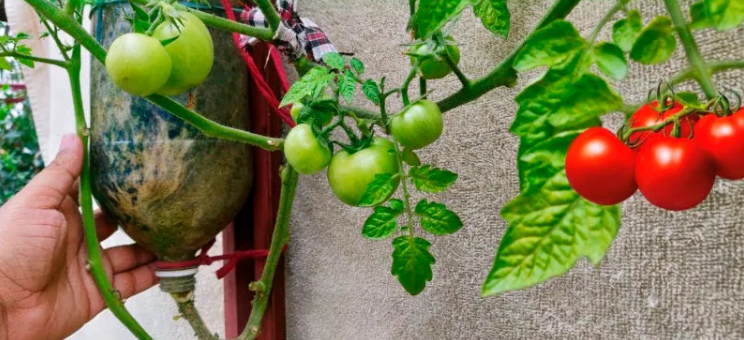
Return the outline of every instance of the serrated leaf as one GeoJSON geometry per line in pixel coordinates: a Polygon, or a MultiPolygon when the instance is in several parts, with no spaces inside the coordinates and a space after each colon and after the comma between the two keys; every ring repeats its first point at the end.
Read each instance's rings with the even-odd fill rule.
{"type": "Polygon", "coordinates": [[[348,103],[353,102],[354,94],[356,90],[356,78],[353,72],[347,69],[348,70],[344,70],[343,75],[340,79],[339,84],[339,90],[340,94],[344,99],[348,103]]]}
{"type": "Polygon", "coordinates": [[[643,30],[631,49],[630,55],[632,59],[644,64],[656,64],[665,62],[671,57],[676,47],[677,43],[671,21],[668,17],[662,16],[658,16],[650,23],[643,30]]]}
{"type": "Polygon", "coordinates": [[[357,74],[361,76],[364,73],[365,69],[363,62],[359,59],[355,57],[352,57],[350,61],[350,65],[357,73],[357,74]]]}
{"type": "Polygon", "coordinates": [[[527,87],[515,99],[519,105],[516,117],[511,127],[511,131],[522,137],[538,134],[529,138],[537,138],[548,129],[566,130],[580,126],[584,126],[586,122],[595,120],[599,116],[619,110],[623,104],[622,99],[607,83],[604,79],[592,74],[585,74],[578,76],[574,73],[576,69],[571,62],[568,67],[558,69],[552,68],[538,81],[527,87]]]}
{"type": "Polygon", "coordinates": [[[374,211],[365,221],[362,233],[365,238],[379,240],[387,238],[393,235],[397,228],[397,218],[402,214],[403,210],[402,201],[395,199],[390,201],[390,207],[382,206],[378,206],[374,208],[374,211]],[[392,202],[397,201],[396,204],[392,202]]]}
{"type": "MultiPolygon", "coordinates": [[[[523,174],[521,191],[528,191],[542,186],[551,176],[564,167],[566,154],[568,148],[575,138],[583,131],[583,127],[580,129],[561,132],[533,144],[524,144],[525,147],[520,149],[518,156],[518,171],[523,174]]],[[[599,121],[595,120],[587,123],[587,127],[600,125],[599,121]]]]}
{"type": "Polygon", "coordinates": [[[482,0],[480,3],[474,6],[474,12],[476,17],[480,18],[484,26],[495,35],[499,36],[503,38],[507,38],[510,30],[510,24],[511,16],[507,6],[507,0],[482,0]]]}
{"type": "Polygon", "coordinates": [[[704,2],[699,2],[694,4],[690,8],[690,15],[691,19],[690,28],[697,30],[704,29],[712,26],[712,22],[708,16],[704,2]]]}
{"type": "Polygon", "coordinates": [[[309,97],[313,98],[318,97],[324,92],[328,85],[328,84],[333,78],[328,69],[321,67],[315,67],[309,71],[301,78],[293,84],[285,95],[280,104],[281,107],[294,103],[301,102],[304,98],[309,97]]]}
{"type": "Polygon", "coordinates": [[[418,6],[418,10],[413,18],[410,26],[414,33],[415,38],[420,39],[425,39],[442,28],[447,23],[462,12],[468,6],[477,4],[478,0],[420,0],[418,6]]]}
{"type": "Polygon", "coordinates": [[[703,0],[705,12],[711,25],[718,30],[726,30],[733,29],[744,21],[744,1],[740,0],[703,0]]]}
{"type": "Polygon", "coordinates": [[[35,68],[35,64],[34,61],[20,57],[15,59],[19,62],[19,63],[28,67],[32,69],[35,68]]]}
{"type": "Polygon", "coordinates": [[[627,62],[624,53],[620,47],[614,44],[605,42],[595,46],[594,51],[595,62],[602,73],[615,80],[622,80],[627,74],[627,62]]]}
{"type": "Polygon", "coordinates": [[[462,228],[463,224],[458,215],[448,209],[444,204],[433,202],[429,202],[426,200],[422,200],[417,203],[415,210],[415,214],[419,216],[422,228],[426,231],[435,235],[445,235],[452,234],[458,231],[462,228]]]}
{"type": "Polygon", "coordinates": [[[429,165],[423,165],[425,166],[411,168],[409,171],[409,175],[416,188],[420,191],[428,193],[437,193],[445,190],[455,182],[459,176],[455,173],[445,169],[434,168],[429,165]]]}
{"type": "Polygon", "coordinates": [[[560,64],[568,61],[576,55],[576,53],[586,47],[585,41],[571,23],[563,20],[557,20],[534,33],[525,41],[524,46],[517,55],[514,62],[514,69],[518,71],[526,71],[543,66],[550,66],[560,64]]]}
{"type": "Polygon", "coordinates": [[[626,18],[618,21],[613,25],[612,39],[614,43],[618,45],[623,51],[628,52],[630,51],[634,43],[640,34],[643,28],[641,14],[636,9],[628,13],[626,18]]]}
{"type": "Polygon", "coordinates": [[[370,183],[360,200],[358,205],[363,207],[374,206],[382,203],[389,197],[393,194],[397,187],[397,180],[396,182],[397,175],[393,175],[386,173],[381,174],[376,174],[374,180],[370,183]]]}
{"type": "Polygon", "coordinates": [[[365,95],[367,99],[368,99],[376,105],[379,105],[380,101],[380,92],[377,83],[370,79],[370,80],[365,81],[362,88],[365,95]]]}
{"type": "Polygon", "coordinates": [[[431,266],[436,262],[429,250],[431,243],[424,239],[418,237],[400,236],[393,240],[392,266],[391,273],[396,276],[401,284],[408,293],[415,296],[423,291],[426,286],[426,282],[431,281],[433,277],[431,266]]]}
{"type": "Polygon", "coordinates": [[[572,268],[579,258],[586,257],[595,267],[599,264],[616,236],[620,222],[620,211],[618,206],[598,206],[583,199],[571,189],[565,175],[565,171],[561,170],[548,180],[541,188],[524,192],[506,205],[501,212],[503,218],[507,220],[508,227],[499,247],[494,264],[482,288],[482,295],[487,296],[532,286],[565,273],[572,268]]]}
{"type": "Polygon", "coordinates": [[[337,52],[330,52],[325,54],[324,54],[322,58],[325,63],[330,67],[333,69],[341,70],[345,68],[346,62],[344,57],[337,52]]]}

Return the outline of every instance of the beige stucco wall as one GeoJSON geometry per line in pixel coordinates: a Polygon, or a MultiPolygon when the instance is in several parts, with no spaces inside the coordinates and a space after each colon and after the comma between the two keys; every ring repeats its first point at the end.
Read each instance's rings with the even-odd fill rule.
{"type": "MultiPolygon", "coordinates": [[[[323,174],[301,178],[293,217],[287,289],[288,334],[290,339],[346,340],[434,339],[744,339],[744,235],[742,201],[744,197],[744,182],[718,182],[711,196],[700,207],[687,212],[671,213],[650,206],[638,194],[624,204],[623,227],[600,269],[593,269],[583,260],[569,274],[532,289],[484,299],[478,294],[506,225],[497,212],[519,191],[515,162],[518,139],[507,132],[517,108],[513,98],[536,74],[522,75],[517,89],[497,89],[477,101],[447,113],[443,139],[420,153],[423,160],[458,172],[461,178],[450,192],[435,197],[459,213],[466,226],[455,236],[430,238],[436,260],[433,282],[417,297],[408,296],[390,273],[391,241],[372,241],[361,238],[361,227],[370,210],[349,208],[334,199],[323,174]]],[[[316,20],[329,34],[340,51],[353,52],[366,63],[369,77],[388,76],[388,84],[401,84],[408,69],[408,60],[402,56],[400,44],[406,43],[407,0],[301,0],[301,13],[316,20]]],[[[462,44],[462,69],[473,78],[487,72],[515,46],[553,2],[512,0],[508,3],[513,15],[513,31],[507,42],[492,36],[466,11],[455,35],[462,44]]],[[[617,87],[629,103],[639,101],[660,80],[685,66],[681,47],[672,63],[651,67],[632,64],[629,77],[617,87]]],[[[707,31],[696,33],[706,56],[713,58],[744,58],[744,28],[722,34],[707,31]]],[[[586,36],[614,1],[584,1],[570,18],[586,36]]],[[[646,24],[653,16],[664,11],[661,1],[635,0],[630,7],[642,9],[646,24]]],[[[441,98],[458,87],[457,79],[451,77],[431,84],[435,98],[441,98]]],[[[723,84],[741,89],[744,73],[734,72],[716,78],[723,84]]],[[[609,39],[607,30],[600,38],[609,39]]]]}

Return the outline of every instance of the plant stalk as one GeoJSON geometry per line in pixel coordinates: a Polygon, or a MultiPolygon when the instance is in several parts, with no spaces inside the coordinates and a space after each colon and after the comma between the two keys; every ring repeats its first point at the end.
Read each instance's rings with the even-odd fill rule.
{"type": "Polygon", "coordinates": [[[558,0],[553,6],[531,34],[505,59],[492,71],[484,77],[472,82],[470,87],[464,88],[442,100],[437,103],[443,113],[477,99],[486,93],[492,91],[494,88],[503,86],[512,87],[516,85],[517,81],[517,74],[513,67],[513,62],[517,55],[524,46],[525,41],[536,31],[550,23],[556,20],[565,18],[575,7],[582,0],[558,0]]]}
{"type": "Polygon", "coordinates": [[[81,48],[77,43],[73,48],[71,61],[67,69],[72,91],[77,133],[83,144],[83,165],[80,180],[80,191],[79,198],[82,211],[85,242],[88,255],[88,263],[89,271],[109,309],[120,321],[124,325],[140,340],[148,340],[152,339],[133,317],[125,308],[116,291],[108,278],[103,266],[103,261],[96,229],[92,202],[89,145],[89,131],[85,118],[80,82],[81,58],[81,48]]]}
{"type": "Polygon", "coordinates": [[[402,153],[399,146],[398,142],[393,137],[393,143],[395,147],[396,159],[398,163],[399,169],[399,175],[401,183],[401,187],[403,192],[404,198],[403,202],[404,204],[404,210],[406,214],[407,220],[407,226],[410,238],[412,239],[414,237],[413,224],[413,213],[410,202],[410,194],[408,190],[407,184],[407,176],[405,172],[404,164],[402,158],[402,153]]]}
{"type": "Polygon", "coordinates": [[[219,340],[219,336],[211,332],[201,316],[195,305],[194,296],[193,297],[194,292],[188,292],[186,293],[170,294],[177,304],[178,309],[181,317],[187,320],[194,331],[198,340],[219,340]]]}
{"type": "Polygon", "coordinates": [[[710,70],[706,66],[705,61],[700,52],[687,22],[685,20],[680,7],[676,0],[664,0],[666,6],[681,42],[683,45],[692,70],[694,71],[693,76],[701,86],[708,99],[714,98],[718,93],[712,80],[710,70]]]}
{"type": "Polygon", "coordinates": [[[257,338],[260,332],[262,320],[266,310],[271,293],[275,272],[280,260],[283,250],[289,239],[289,226],[291,211],[298,179],[298,173],[287,164],[282,170],[281,177],[282,185],[278,212],[272,237],[269,253],[260,280],[251,284],[255,291],[255,297],[253,302],[249,320],[245,328],[236,340],[253,340],[257,338]]]}
{"type": "Polygon", "coordinates": [[[48,64],[53,65],[64,68],[68,68],[68,62],[60,60],[39,57],[23,54],[16,52],[1,52],[0,57],[8,57],[18,59],[28,60],[36,62],[48,64]]]}

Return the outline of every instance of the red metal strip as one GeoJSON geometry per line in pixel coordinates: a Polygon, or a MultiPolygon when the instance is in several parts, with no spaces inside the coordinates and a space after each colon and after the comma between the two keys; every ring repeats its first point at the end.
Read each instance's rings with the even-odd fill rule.
{"type": "MultiPolygon", "coordinates": [[[[281,184],[278,171],[282,160],[280,152],[273,153],[254,148],[254,186],[251,198],[242,211],[235,219],[234,228],[225,231],[223,235],[225,253],[243,249],[269,249],[278,205],[281,184]]],[[[264,263],[263,258],[255,261],[243,261],[237,266],[236,270],[225,278],[225,318],[226,334],[228,338],[236,337],[243,329],[249,317],[253,295],[247,288],[249,283],[260,278],[264,263]]],[[[284,272],[282,260],[277,270],[268,309],[264,317],[260,339],[265,340],[280,340],[285,338],[284,272]]],[[[282,121],[275,115],[271,114],[269,104],[249,85],[249,92],[252,121],[252,131],[268,136],[280,136],[282,131],[282,121]]],[[[282,87],[274,70],[265,70],[264,78],[275,93],[280,94],[282,87]]],[[[266,60],[269,54],[268,45],[261,44],[254,47],[251,55],[256,61],[266,60]]]]}

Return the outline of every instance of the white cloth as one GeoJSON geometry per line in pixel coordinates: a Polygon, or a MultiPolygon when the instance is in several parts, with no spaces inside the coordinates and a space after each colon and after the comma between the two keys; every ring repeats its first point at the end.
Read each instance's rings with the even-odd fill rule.
{"type": "MultiPolygon", "coordinates": [[[[70,85],[66,71],[56,66],[37,63],[34,69],[23,66],[24,79],[31,106],[43,160],[47,164],[53,160],[57,152],[62,135],[75,132],[74,108],[70,94],[70,85]]],[[[52,38],[38,39],[46,29],[40,21],[34,10],[22,0],[6,0],[5,4],[10,27],[12,34],[23,32],[31,35],[35,38],[23,42],[32,49],[33,54],[40,57],[59,59],[63,58],[52,38]]],[[[86,116],[89,116],[90,80],[90,54],[83,50],[82,57],[82,65],[81,82],[83,102],[86,109],[86,116]]],[[[86,19],[83,23],[85,27],[90,28],[90,21],[86,19]]],[[[62,41],[69,41],[69,37],[61,36],[62,41]]]]}

